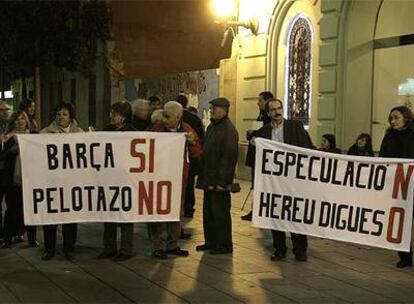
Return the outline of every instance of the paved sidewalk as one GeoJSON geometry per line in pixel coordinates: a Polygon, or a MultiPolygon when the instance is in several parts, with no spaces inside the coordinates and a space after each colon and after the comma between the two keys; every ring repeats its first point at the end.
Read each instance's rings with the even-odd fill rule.
{"type": "MultiPolygon", "coordinates": [[[[182,247],[190,250],[190,258],[170,258],[162,262],[151,258],[151,243],[148,239],[146,224],[135,224],[135,257],[120,264],[109,260],[95,260],[102,247],[103,224],[79,224],[77,254],[74,262],[67,262],[60,253],[54,260],[46,262],[40,260],[42,250],[29,248],[24,244],[17,244],[11,249],[0,249],[0,303],[67,303],[71,302],[82,303],[259,303],[414,303],[414,268],[399,270],[394,266],[397,260],[396,252],[314,238],[309,239],[309,260],[305,263],[296,262],[290,251],[286,260],[278,262],[270,261],[269,256],[272,250],[270,232],[250,227],[250,222],[242,222],[240,207],[249,189],[249,184],[242,181],[242,192],[233,196],[233,223],[234,255],[214,256],[194,251],[195,245],[203,243],[202,224],[202,192],[197,192],[197,209],[194,220],[186,221],[186,230],[193,234],[192,240],[182,241],[182,247]]],[[[42,229],[37,230],[41,242],[42,229]]]]}

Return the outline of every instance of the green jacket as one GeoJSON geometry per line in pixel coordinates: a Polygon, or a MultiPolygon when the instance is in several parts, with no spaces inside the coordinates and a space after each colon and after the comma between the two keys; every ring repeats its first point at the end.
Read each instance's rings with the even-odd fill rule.
{"type": "Polygon", "coordinates": [[[197,186],[204,189],[210,186],[219,186],[226,188],[233,183],[235,168],[238,158],[238,133],[228,116],[218,121],[212,121],[208,127],[206,132],[204,146],[204,151],[201,160],[201,172],[200,172],[197,186]]]}

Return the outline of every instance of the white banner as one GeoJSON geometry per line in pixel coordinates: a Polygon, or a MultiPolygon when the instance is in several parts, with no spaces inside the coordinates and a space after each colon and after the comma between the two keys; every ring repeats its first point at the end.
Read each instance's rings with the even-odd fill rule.
{"type": "Polygon", "coordinates": [[[414,159],[374,158],[327,153],[293,146],[265,139],[256,138],[256,154],[253,217],[253,226],[296,233],[402,251],[409,251],[411,238],[414,176],[414,159]]]}
{"type": "Polygon", "coordinates": [[[88,133],[53,134],[32,134],[18,135],[22,167],[24,211],[25,224],[30,225],[82,222],[140,222],[179,221],[180,213],[185,137],[183,133],[131,132],[90,132],[88,133]]]}

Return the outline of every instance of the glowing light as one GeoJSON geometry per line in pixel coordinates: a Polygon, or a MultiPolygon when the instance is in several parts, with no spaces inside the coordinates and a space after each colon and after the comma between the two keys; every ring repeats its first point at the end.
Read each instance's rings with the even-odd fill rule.
{"type": "Polygon", "coordinates": [[[237,11],[236,6],[235,0],[212,0],[212,5],[214,13],[219,17],[226,17],[235,16],[237,11]]]}
{"type": "Polygon", "coordinates": [[[13,98],[13,96],[12,91],[5,91],[4,94],[5,98],[13,98]]]}
{"type": "Polygon", "coordinates": [[[278,1],[272,0],[258,0],[254,1],[250,0],[240,0],[239,20],[249,20],[255,17],[259,22],[260,27],[258,32],[262,32],[267,30],[268,24],[274,8],[277,2],[278,1]]]}

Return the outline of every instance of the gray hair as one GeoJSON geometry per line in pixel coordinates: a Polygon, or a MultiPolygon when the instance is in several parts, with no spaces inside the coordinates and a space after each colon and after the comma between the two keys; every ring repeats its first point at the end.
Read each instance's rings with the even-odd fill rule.
{"type": "Polygon", "coordinates": [[[158,123],[163,121],[163,110],[161,109],[157,109],[159,110],[156,110],[152,113],[151,118],[151,123],[154,124],[158,123]]]}
{"type": "Polygon", "coordinates": [[[132,108],[134,114],[139,108],[147,107],[150,108],[150,101],[145,99],[137,99],[133,101],[132,102],[132,108]]]}
{"type": "Polygon", "coordinates": [[[176,101],[170,101],[164,104],[164,110],[173,112],[173,113],[179,117],[182,117],[183,112],[183,108],[181,104],[176,101]]]}

